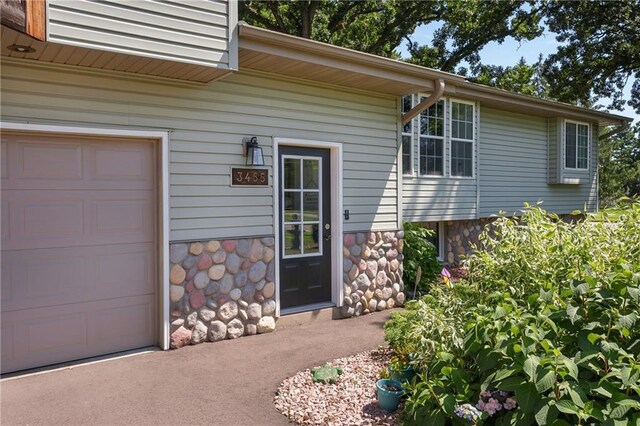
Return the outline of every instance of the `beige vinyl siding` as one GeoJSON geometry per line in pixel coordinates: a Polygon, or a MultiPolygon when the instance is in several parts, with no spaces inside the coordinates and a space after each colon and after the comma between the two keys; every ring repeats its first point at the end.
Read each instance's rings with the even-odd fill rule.
{"type": "Polygon", "coordinates": [[[272,164],[272,137],[278,137],[343,143],[343,209],[350,209],[350,220],[344,222],[344,231],[388,230],[397,228],[396,99],[391,96],[379,96],[290,81],[262,74],[237,74],[208,86],[193,85],[109,74],[68,67],[32,64],[27,61],[8,60],[2,64],[2,119],[82,126],[170,130],[170,223],[172,240],[184,240],[249,236],[273,234],[273,187],[230,187],[230,166],[244,166],[242,137],[256,136],[264,151],[266,165],[270,170],[269,182],[273,185],[272,164]]]}
{"type": "Polygon", "coordinates": [[[413,164],[414,176],[402,176],[403,220],[409,222],[420,222],[475,219],[477,211],[477,182],[475,176],[478,171],[477,165],[478,157],[478,139],[479,109],[477,103],[475,108],[474,135],[475,140],[473,165],[474,169],[474,178],[450,177],[451,167],[451,136],[450,121],[451,103],[448,98],[446,102],[445,129],[445,144],[444,161],[445,175],[441,177],[419,176],[419,152],[418,121],[414,123],[413,154],[413,164]]]}
{"type": "MultiPolygon", "coordinates": [[[[588,181],[577,185],[548,185],[547,168],[550,164],[547,152],[549,137],[548,123],[554,124],[554,120],[486,108],[482,108],[481,114],[482,120],[480,128],[480,216],[485,217],[502,210],[508,213],[518,212],[525,202],[533,203],[543,201],[542,206],[548,210],[560,213],[569,213],[577,209],[584,210],[585,204],[590,211],[596,207],[596,191],[595,168],[591,167],[588,181]]],[[[591,144],[591,164],[597,164],[597,144],[591,144]]]]}
{"type": "Polygon", "coordinates": [[[108,0],[104,1],[80,0],[48,0],[49,32],[48,41],[102,50],[128,53],[133,55],[167,59],[180,62],[196,63],[213,67],[234,68],[236,64],[229,64],[229,28],[233,29],[235,12],[228,9],[237,6],[226,1],[203,0],[186,2],[147,0],[125,1],[108,0]]]}

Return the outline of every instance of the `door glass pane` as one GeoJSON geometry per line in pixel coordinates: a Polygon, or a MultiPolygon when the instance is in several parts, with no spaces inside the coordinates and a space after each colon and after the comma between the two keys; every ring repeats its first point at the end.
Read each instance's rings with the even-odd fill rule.
{"type": "Polygon", "coordinates": [[[284,189],[301,189],[301,175],[300,164],[301,160],[289,158],[284,158],[284,168],[283,172],[284,178],[284,189]]]}
{"type": "Polygon", "coordinates": [[[319,221],[319,192],[305,192],[303,197],[304,201],[304,221],[319,221]]]}
{"type": "Polygon", "coordinates": [[[304,160],[304,189],[318,189],[319,185],[319,160],[304,160]]]}
{"type": "Polygon", "coordinates": [[[301,219],[301,201],[300,192],[288,192],[288,191],[284,193],[284,208],[285,212],[284,217],[285,222],[299,222],[301,219]]]}
{"type": "Polygon", "coordinates": [[[313,224],[311,225],[304,225],[304,254],[315,253],[319,253],[319,224],[313,224]]]}
{"type": "Polygon", "coordinates": [[[301,227],[300,225],[286,225],[284,232],[285,233],[284,237],[285,255],[292,255],[301,254],[301,237],[300,233],[301,227]]]}

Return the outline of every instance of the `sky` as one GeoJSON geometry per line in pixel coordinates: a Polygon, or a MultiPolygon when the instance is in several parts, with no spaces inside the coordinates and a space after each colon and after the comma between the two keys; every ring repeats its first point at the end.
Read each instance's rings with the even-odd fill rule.
{"type": "MultiPolygon", "coordinates": [[[[553,33],[547,31],[541,36],[531,41],[517,42],[512,38],[508,38],[501,44],[494,42],[489,43],[480,51],[481,61],[486,64],[504,66],[514,66],[523,56],[527,63],[531,63],[536,62],[540,53],[545,57],[556,50],[558,44],[553,33]]],[[[423,25],[417,28],[411,39],[421,44],[429,43],[432,39],[432,34],[441,24],[435,22],[427,25],[423,25]]],[[[635,122],[640,121],[640,115],[636,114],[630,106],[626,106],[624,110],[620,111],[610,111],[613,113],[633,118],[635,122]]],[[[403,58],[409,57],[405,42],[398,50],[403,58]]],[[[625,98],[629,100],[632,81],[630,81],[624,89],[625,98]]],[[[606,101],[599,104],[606,104],[606,101]]]]}

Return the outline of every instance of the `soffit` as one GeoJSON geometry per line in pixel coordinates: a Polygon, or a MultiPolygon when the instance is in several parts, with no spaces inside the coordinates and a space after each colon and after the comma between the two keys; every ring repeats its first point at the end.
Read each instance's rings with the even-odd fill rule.
{"type": "Polygon", "coordinates": [[[239,27],[239,51],[240,69],[249,69],[368,91],[399,96],[424,91],[432,91],[434,87],[434,80],[443,79],[449,82],[463,82],[465,78],[452,74],[428,69],[399,61],[313,41],[254,27],[240,22],[239,27]]]}
{"type": "Polygon", "coordinates": [[[230,73],[230,70],[185,62],[180,62],[159,58],[148,57],[120,52],[100,50],[50,42],[39,41],[3,25],[0,36],[2,43],[0,50],[0,55],[15,58],[20,58],[45,62],[81,66],[98,69],[118,71],[204,83],[216,80],[230,73]],[[36,50],[32,53],[21,53],[12,51],[7,48],[14,44],[29,46],[36,50]]]}

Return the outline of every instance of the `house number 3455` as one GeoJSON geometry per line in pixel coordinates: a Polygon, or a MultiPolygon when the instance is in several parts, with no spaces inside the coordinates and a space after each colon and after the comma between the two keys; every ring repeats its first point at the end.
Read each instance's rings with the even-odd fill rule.
{"type": "Polygon", "coordinates": [[[232,185],[247,185],[268,186],[268,169],[258,169],[236,168],[232,168],[232,185]]]}

